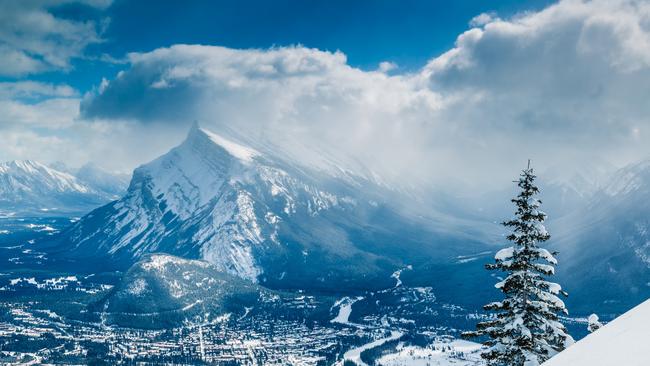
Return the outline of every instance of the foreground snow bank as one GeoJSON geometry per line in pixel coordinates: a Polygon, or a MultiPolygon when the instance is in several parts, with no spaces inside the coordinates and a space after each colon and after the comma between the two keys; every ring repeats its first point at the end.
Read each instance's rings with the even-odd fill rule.
{"type": "Polygon", "coordinates": [[[637,366],[645,366],[650,365],[650,350],[648,346],[650,339],[650,299],[634,308],[583,339],[543,364],[543,366],[580,366],[584,365],[595,366],[610,366],[614,365],[637,366]]]}

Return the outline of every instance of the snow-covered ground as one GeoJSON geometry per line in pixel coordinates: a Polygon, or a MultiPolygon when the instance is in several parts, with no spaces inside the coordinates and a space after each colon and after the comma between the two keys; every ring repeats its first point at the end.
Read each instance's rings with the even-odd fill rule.
{"type": "Polygon", "coordinates": [[[396,283],[395,288],[399,287],[402,285],[401,274],[404,270],[412,270],[412,266],[411,265],[407,265],[407,266],[394,272],[391,276],[392,278],[396,279],[396,283]]]}
{"type": "Polygon", "coordinates": [[[363,299],[363,297],[358,297],[354,298],[344,297],[335,303],[332,308],[339,307],[339,310],[336,317],[329,322],[349,325],[356,326],[356,324],[349,323],[349,317],[352,311],[352,305],[359,300],[363,299]]]}
{"type": "Polygon", "coordinates": [[[614,365],[637,366],[645,366],[650,365],[650,299],[649,299],[573,345],[542,365],[547,366],[610,366],[614,365]]]}
{"type": "Polygon", "coordinates": [[[368,343],[345,352],[343,359],[345,361],[351,361],[360,366],[367,366],[367,364],[361,360],[361,353],[365,351],[379,346],[387,342],[392,341],[398,339],[402,337],[403,333],[399,331],[391,331],[390,335],[386,337],[378,339],[368,343]]]}
{"type": "Polygon", "coordinates": [[[396,352],[383,356],[378,360],[378,364],[384,366],[445,366],[449,365],[462,366],[471,366],[485,365],[480,356],[481,345],[477,343],[461,340],[454,340],[450,342],[437,342],[425,348],[416,346],[410,346],[398,345],[396,352]]]}

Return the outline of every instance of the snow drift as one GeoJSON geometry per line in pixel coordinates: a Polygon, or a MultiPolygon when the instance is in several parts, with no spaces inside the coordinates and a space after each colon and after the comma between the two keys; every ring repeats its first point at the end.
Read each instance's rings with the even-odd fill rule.
{"type": "Polygon", "coordinates": [[[614,365],[637,366],[643,366],[650,365],[650,354],[648,350],[648,342],[650,338],[650,299],[646,301],[620,316],[600,329],[594,332],[543,364],[543,366],[610,366],[614,365]]]}

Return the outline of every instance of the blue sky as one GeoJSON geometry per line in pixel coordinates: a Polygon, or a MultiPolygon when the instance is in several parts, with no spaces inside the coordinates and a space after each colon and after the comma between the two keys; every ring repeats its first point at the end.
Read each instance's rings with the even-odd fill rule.
{"type": "Polygon", "coordinates": [[[0,1],[0,153],[0,160],[25,159],[65,162],[75,167],[91,161],[112,170],[127,172],[180,143],[193,120],[216,132],[244,137],[247,143],[281,147],[306,166],[321,163],[323,150],[342,164],[353,161],[388,179],[407,179],[427,185],[486,184],[514,174],[529,157],[541,168],[570,175],[587,164],[623,166],[650,157],[650,103],[650,3],[641,0],[477,1],[243,1],[234,2],[188,1],[57,0],[51,1],[0,1]]]}
{"type": "MultiPolygon", "coordinates": [[[[52,8],[51,12],[60,17],[84,21],[90,19],[101,22],[104,18],[107,24],[101,35],[103,42],[89,45],[85,55],[97,57],[108,55],[116,59],[123,58],[128,52],[144,52],[176,44],[193,44],[216,45],[234,48],[265,48],[300,44],[309,47],[332,51],[340,50],[346,54],[350,65],[373,70],[382,61],[396,62],[403,71],[422,67],[428,60],[452,47],[458,34],[466,30],[472,18],[479,14],[493,12],[503,16],[509,16],[518,12],[539,10],[552,2],[547,0],[505,0],[437,1],[415,0],[396,1],[374,0],[350,1],[341,0],[331,1],[264,0],[226,1],[128,1],[118,0],[102,11],[80,3],[70,3],[52,8]]],[[[53,82],[65,82],[79,90],[85,91],[98,84],[103,77],[112,78],[123,65],[81,58],[72,60],[73,69],[64,73],[55,71],[33,76],[32,79],[53,82]]]]}

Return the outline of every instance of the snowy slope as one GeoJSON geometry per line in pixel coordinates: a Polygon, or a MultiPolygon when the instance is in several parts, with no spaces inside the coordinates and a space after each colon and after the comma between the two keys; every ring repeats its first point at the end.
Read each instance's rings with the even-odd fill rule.
{"type": "Polygon", "coordinates": [[[650,299],[641,304],[617,318],[600,329],[581,340],[542,365],[547,366],[610,366],[614,365],[637,366],[643,366],[650,365],[650,351],[647,346],[650,338],[650,299]]]}
{"type": "Polygon", "coordinates": [[[27,160],[0,163],[0,211],[7,213],[36,213],[40,212],[77,213],[84,213],[107,202],[111,199],[109,194],[79,179],[71,174],[57,170],[35,161],[27,160]]]}
{"type": "MultiPolygon", "coordinates": [[[[136,169],[126,196],[89,214],[64,233],[61,241],[73,255],[88,258],[110,256],[117,265],[128,266],[148,253],[163,252],[186,258],[207,260],[219,270],[250,280],[278,286],[340,286],[350,281],[372,282],[372,278],[380,278],[389,286],[391,273],[416,259],[421,261],[433,258],[455,258],[458,250],[473,251],[480,244],[469,239],[460,249],[457,237],[424,230],[416,218],[403,216],[381,202],[381,195],[372,193],[382,189],[370,182],[348,176],[344,179],[293,165],[267,151],[260,151],[198,127],[194,126],[183,143],[157,159],[136,169]]],[[[373,286],[383,286],[383,282],[375,282],[373,286]]]]}

